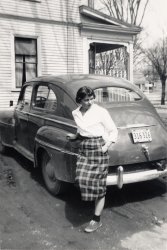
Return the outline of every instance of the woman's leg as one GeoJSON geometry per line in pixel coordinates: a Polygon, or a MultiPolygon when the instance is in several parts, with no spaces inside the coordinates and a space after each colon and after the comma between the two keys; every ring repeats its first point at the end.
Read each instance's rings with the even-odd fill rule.
{"type": "Polygon", "coordinates": [[[85,229],[85,232],[89,232],[88,233],[92,232],[96,230],[100,227],[101,227],[102,223],[100,221],[100,217],[104,207],[105,200],[105,196],[101,198],[98,198],[95,202],[95,213],[92,219],[89,224],[85,229]]]}
{"type": "Polygon", "coordinates": [[[98,198],[95,202],[95,216],[100,216],[103,210],[105,202],[105,196],[101,198],[98,198]]]}

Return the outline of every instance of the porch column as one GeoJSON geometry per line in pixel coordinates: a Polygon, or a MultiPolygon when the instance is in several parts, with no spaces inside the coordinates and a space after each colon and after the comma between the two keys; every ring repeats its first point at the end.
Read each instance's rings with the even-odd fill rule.
{"type": "Polygon", "coordinates": [[[83,73],[85,74],[89,74],[89,62],[88,64],[89,60],[89,43],[87,38],[85,36],[83,39],[83,73]]]}
{"type": "Polygon", "coordinates": [[[133,43],[129,43],[127,47],[128,57],[128,80],[133,83],[133,43]]]}

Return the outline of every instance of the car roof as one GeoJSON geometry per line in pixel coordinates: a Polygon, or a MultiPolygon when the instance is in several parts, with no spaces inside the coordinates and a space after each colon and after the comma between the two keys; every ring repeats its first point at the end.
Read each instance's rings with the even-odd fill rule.
{"type": "Polygon", "coordinates": [[[64,75],[50,75],[38,77],[34,79],[33,79],[29,82],[45,82],[54,84],[62,88],[74,97],[75,97],[77,90],[82,87],[85,86],[92,87],[90,88],[95,89],[101,87],[113,86],[120,87],[124,87],[129,88],[138,92],[142,95],[142,92],[135,85],[131,83],[127,80],[120,78],[116,78],[109,76],[90,74],[68,74],[64,75]]]}

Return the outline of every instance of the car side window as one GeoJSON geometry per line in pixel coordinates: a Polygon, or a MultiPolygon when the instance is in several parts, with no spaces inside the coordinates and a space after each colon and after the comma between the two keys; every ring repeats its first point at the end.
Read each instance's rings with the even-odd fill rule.
{"type": "Polygon", "coordinates": [[[32,92],[33,88],[30,84],[29,86],[24,86],[20,94],[19,101],[18,99],[17,109],[20,110],[29,111],[31,103],[32,92]]]}
{"type": "Polygon", "coordinates": [[[43,85],[39,85],[37,89],[37,90],[34,103],[34,107],[42,109],[49,111],[55,111],[57,108],[57,98],[55,94],[52,89],[47,86],[43,85]]]}
{"type": "Polygon", "coordinates": [[[44,108],[46,100],[47,100],[47,95],[48,97],[49,90],[47,86],[43,86],[41,85],[39,86],[38,86],[35,98],[34,107],[40,108],[44,108]]]}
{"type": "Polygon", "coordinates": [[[28,106],[29,107],[31,103],[32,90],[32,86],[26,86],[25,88],[24,86],[23,93],[22,95],[21,93],[21,98],[20,96],[18,104],[20,104],[23,106],[21,107],[26,106],[28,106]]]}
{"type": "Polygon", "coordinates": [[[61,97],[62,95],[62,99],[60,103],[60,116],[65,117],[63,118],[73,119],[72,112],[75,108],[76,110],[76,105],[75,103],[70,96],[63,91],[62,90],[61,97]]]}
{"type": "Polygon", "coordinates": [[[49,91],[47,99],[45,103],[45,104],[44,108],[48,110],[49,111],[56,111],[57,107],[57,98],[55,94],[52,89],[49,89],[49,91]]]}

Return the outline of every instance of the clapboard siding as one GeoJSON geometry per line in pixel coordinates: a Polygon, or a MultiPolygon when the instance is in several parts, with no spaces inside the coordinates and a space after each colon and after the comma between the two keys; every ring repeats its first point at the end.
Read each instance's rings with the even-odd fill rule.
{"type": "Polygon", "coordinates": [[[79,28],[76,23],[80,23],[79,16],[79,9],[78,9],[80,1],[76,0],[51,0],[45,1],[41,0],[41,3],[30,2],[22,0],[1,0],[0,3],[0,78],[0,109],[7,107],[9,107],[10,100],[14,100],[14,106],[17,102],[20,89],[15,87],[14,62],[15,61],[14,54],[14,36],[20,36],[34,38],[38,38],[38,59],[40,68],[38,68],[39,75],[57,74],[76,73],[83,73],[83,68],[82,64],[83,60],[83,43],[79,28]],[[12,18],[12,15],[26,17],[32,17],[24,20],[19,20],[19,18],[12,18]],[[67,20],[75,23],[77,25],[69,26],[66,22],[67,20]],[[56,20],[55,22],[44,22],[44,19],[56,20]],[[41,18],[37,21],[32,18],[41,18]],[[64,23],[56,21],[65,21],[64,23]],[[68,1],[68,9],[66,4],[68,1]]]}
{"type": "Polygon", "coordinates": [[[1,36],[0,43],[0,107],[8,107],[9,105],[9,101],[11,97],[11,52],[10,54],[11,49],[9,39],[10,41],[10,34],[11,33],[7,32],[7,28],[5,24],[3,23],[1,19],[0,20],[0,38],[1,36]]]}
{"type": "Polygon", "coordinates": [[[29,17],[45,19],[51,20],[62,21],[66,21],[68,17],[70,21],[80,22],[79,12],[78,11],[78,6],[83,2],[79,0],[41,0],[41,2],[36,2],[21,0],[1,0],[0,3],[0,12],[4,14],[16,15],[18,16],[29,17]]]}

